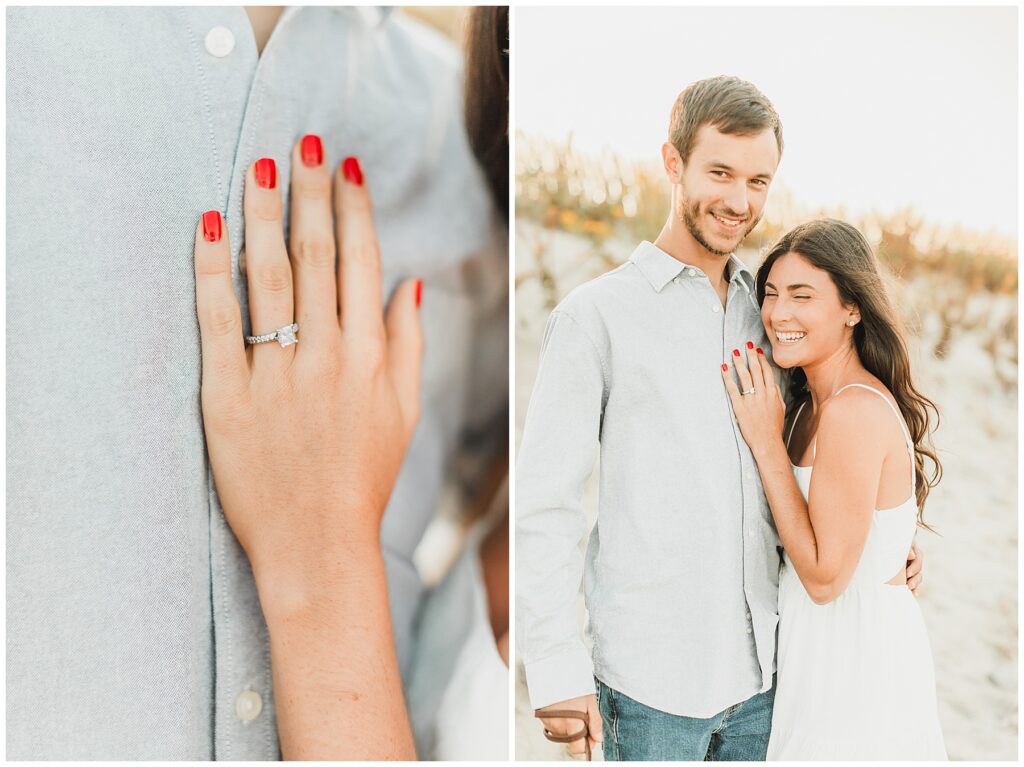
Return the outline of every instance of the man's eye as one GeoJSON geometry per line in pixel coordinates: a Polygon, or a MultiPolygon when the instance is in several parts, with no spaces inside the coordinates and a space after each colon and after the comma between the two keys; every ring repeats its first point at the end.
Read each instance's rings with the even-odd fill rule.
{"type": "Polygon", "coordinates": [[[769,293],[765,292],[765,298],[773,298],[777,297],[777,294],[773,293],[769,293]]]}
{"type": "Polygon", "coordinates": [[[717,178],[725,178],[727,174],[723,171],[717,170],[711,171],[711,173],[717,178]]]}
{"type": "Polygon", "coordinates": [[[763,180],[759,179],[755,179],[752,183],[762,188],[766,188],[767,187],[767,183],[763,180]]]}
{"type": "Polygon", "coordinates": [[[796,299],[808,299],[811,297],[807,295],[797,295],[793,297],[796,299]]]}

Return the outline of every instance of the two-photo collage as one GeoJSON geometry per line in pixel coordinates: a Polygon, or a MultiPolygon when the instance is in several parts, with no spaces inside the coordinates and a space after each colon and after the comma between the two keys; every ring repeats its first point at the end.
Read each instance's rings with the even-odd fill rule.
{"type": "Polygon", "coordinates": [[[13,761],[1014,761],[1018,760],[1019,6],[554,5],[477,6],[6,6],[6,759],[13,761]]]}

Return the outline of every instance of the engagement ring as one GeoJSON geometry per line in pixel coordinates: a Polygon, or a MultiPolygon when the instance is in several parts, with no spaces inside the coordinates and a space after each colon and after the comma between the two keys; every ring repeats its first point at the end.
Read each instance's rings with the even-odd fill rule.
{"type": "Polygon", "coordinates": [[[286,347],[298,343],[297,334],[299,327],[298,323],[292,323],[281,328],[271,333],[262,335],[250,336],[246,336],[246,342],[252,345],[269,342],[275,340],[279,342],[282,347],[286,347]]]}
{"type": "Polygon", "coordinates": [[[755,394],[756,390],[754,388],[750,388],[752,389],[745,390],[741,392],[742,395],[746,395],[755,394]]]}

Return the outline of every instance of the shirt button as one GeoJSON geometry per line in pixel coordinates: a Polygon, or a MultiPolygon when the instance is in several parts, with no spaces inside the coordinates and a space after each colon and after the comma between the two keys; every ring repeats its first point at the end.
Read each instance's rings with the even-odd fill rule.
{"type": "Polygon", "coordinates": [[[719,304],[715,304],[711,306],[713,313],[717,313],[721,312],[721,307],[719,304]]]}
{"type": "Polygon", "coordinates": [[[253,720],[260,714],[262,707],[262,700],[260,695],[256,692],[252,690],[244,690],[238,697],[236,701],[236,713],[239,719],[244,722],[248,722],[253,720]]]}
{"type": "Polygon", "coordinates": [[[223,58],[231,53],[235,44],[235,39],[233,34],[229,29],[219,26],[211,29],[207,34],[205,38],[205,46],[207,50],[211,55],[219,58],[223,58]]]}
{"type": "Polygon", "coordinates": [[[751,613],[747,612],[749,613],[746,613],[746,619],[749,620],[751,619],[751,613]]]}
{"type": "Polygon", "coordinates": [[[753,628],[749,627],[746,629],[746,633],[748,634],[752,634],[752,629],[753,628]]]}
{"type": "Polygon", "coordinates": [[[751,472],[746,472],[745,474],[745,478],[748,480],[752,480],[753,478],[753,476],[751,472]]]}
{"type": "Polygon", "coordinates": [[[696,275],[696,271],[694,269],[690,268],[688,269],[687,270],[687,274],[690,276],[694,276],[696,275]]]}

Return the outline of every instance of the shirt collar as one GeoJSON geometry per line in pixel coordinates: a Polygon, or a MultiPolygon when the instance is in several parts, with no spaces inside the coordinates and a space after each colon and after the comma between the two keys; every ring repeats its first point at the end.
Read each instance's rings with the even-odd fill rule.
{"type": "Polygon", "coordinates": [[[369,28],[376,28],[381,26],[391,15],[395,7],[389,6],[332,6],[332,9],[338,12],[353,14],[358,17],[365,26],[369,28]]]}
{"type": "MultiPolygon", "coordinates": [[[[648,241],[643,241],[635,249],[629,260],[634,263],[649,282],[656,292],[661,292],[668,283],[681,274],[690,277],[706,277],[705,273],[700,269],[680,261],[648,241]]],[[[729,256],[730,268],[730,282],[740,280],[749,293],[754,293],[754,277],[743,261],[733,253],[729,256]]]]}
{"type": "Polygon", "coordinates": [[[731,271],[730,269],[731,279],[729,280],[734,281],[739,280],[743,286],[747,289],[748,293],[753,294],[755,290],[755,279],[753,274],[743,261],[733,252],[730,256],[731,271]]]}

